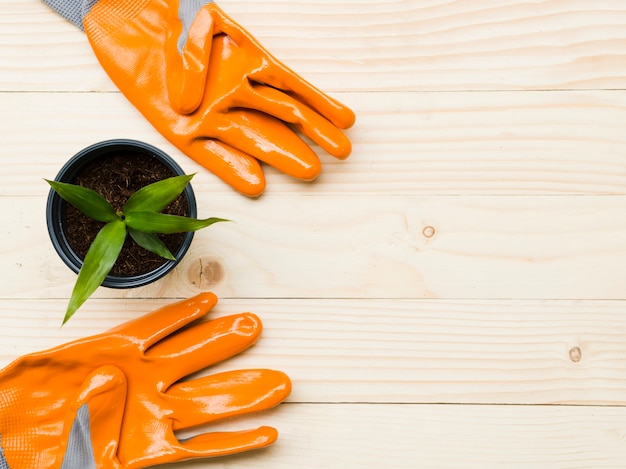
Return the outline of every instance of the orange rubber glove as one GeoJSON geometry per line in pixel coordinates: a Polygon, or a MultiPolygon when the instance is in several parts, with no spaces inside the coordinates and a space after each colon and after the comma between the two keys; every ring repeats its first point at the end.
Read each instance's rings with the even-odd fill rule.
{"type": "Polygon", "coordinates": [[[116,85],[144,116],[170,141],[184,153],[214,173],[243,194],[256,197],[264,191],[265,179],[259,160],[299,179],[312,180],[319,175],[322,166],[315,152],[297,133],[303,134],[333,156],[343,159],[351,153],[351,143],[342,130],[354,125],[355,116],[351,110],[314,87],[277,60],[248,33],[210,0],[44,0],[60,13],[83,28],[100,63],[116,85]]]}
{"type": "Polygon", "coordinates": [[[179,441],[173,432],[228,417],[266,409],[280,403],[290,393],[290,380],[283,373],[264,369],[232,371],[181,381],[185,377],[242,351],[254,343],[261,332],[261,323],[255,315],[244,313],[207,321],[193,322],[205,315],[217,301],[214,294],[204,293],[190,299],[170,305],[104,333],[20,358],[0,372],[0,469],[101,469],[140,468],[187,459],[225,455],[266,446],[275,441],[278,433],[273,428],[265,427],[237,432],[202,433],[186,441],[179,441]]]}

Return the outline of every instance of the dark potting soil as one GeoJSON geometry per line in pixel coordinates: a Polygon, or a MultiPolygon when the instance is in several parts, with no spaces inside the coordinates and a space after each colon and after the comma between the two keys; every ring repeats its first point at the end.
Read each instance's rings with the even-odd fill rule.
{"type": "MultiPolygon", "coordinates": [[[[154,158],[144,154],[127,151],[103,156],[85,167],[71,182],[94,190],[104,197],[116,211],[121,210],[126,201],[135,191],[149,184],[175,175],[170,169],[154,158]]],[[[140,275],[151,271],[168,261],[146,250],[134,242],[128,235],[118,259],[109,274],[122,277],[140,275]]],[[[88,217],[71,205],[66,204],[66,213],[67,217],[66,234],[68,241],[77,254],[83,259],[97,234],[104,224],[88,217]]],[[[186,197],[182,194],[161,212],[183,216],[189,216],[186,197]]],[[[158,235],[174,255],[184,239],[184,232],[168,235],[158,235]]]]}

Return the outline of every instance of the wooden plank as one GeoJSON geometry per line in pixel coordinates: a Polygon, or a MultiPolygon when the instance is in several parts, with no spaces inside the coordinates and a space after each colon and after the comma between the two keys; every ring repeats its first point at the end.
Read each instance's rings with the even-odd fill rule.
{"type": "Polygon", "coordinates": [[[217,463],[224,468],[252,467],[260,469],[277,467],[277,463],[308,469],[383,468],[395,469],[420,468],[511,468],[584,469],[623,468],[626,455],[624,440],[626,410],[622,408],[560,407],[356,405],[288,405],[257,417],[239,420],[225,428],[239,429],[268,424],[278,427],[279,438],[275,445],[264,451],[201,463],[181,463],[171,468],[211,468],[217,463]]]}
{"type": "MultiPolygon", "coordinates": [[[[626,320],[623,315],[624,301],[421,300],[299,299],[235,299],[222,297],[210,318],[251,310],[260,317],[264,325],[263,337],[251,350],[208,370],[213,373],[229,369],[270,368],[284,371],[293,379],[294,389],[289,401],[293,403],[358,403],[553,404],[626,405],[626,320]]],[[[91,299],[62,330],[60,326],[66,300],[0,300],[0,359],[3,366],[19,356],[103,331],[169,303],[171,299],[142,298],[121,300],[91,299]]]]}
{"type": "MultiPolygon", "coordinates": [[[[200,216],[217,216],[235,221],[198,232],[187,256],[172,274],[151,286],[125,291],[101,289],[96,294],[107,297],[188,296],[203,288],[214,288],[221,296],[253,298],[418,298],[623,299],[626,294],[626,249],[623,242],[626,237],[626,196],[449,197],[369,196],[324,197],[288,196],[251,200],[238,196],[214,196],[210,191],[198,193],[200,216]]],[[[54,253],[44,222],[45,197],[0,197],[0,210],[5,216],[0,254],[6,280],[0,283],[0,298],[67,298],[75,278],[54,253]]]]}
{"type": "MultiPolygon", "coordinates": [[[[550,92],[388,93],[346,93],[339,96],[356,110],[358,124],[347,132],[354,144],[353,154],[346,161],[338,161],[318,150],[323,163],[323,174],[313,183],[300,183],[271,169],[266,170],[268,180],[267,197],[293,193],[312,195],[385,195],[444,194],[449,195],[626,194],[626,138],[621,125],[626,121],[626,92],[550,92]]],[[[3,170],[0,194],[25,195],[44,195],[47,190],[42,177],[53,178],[63,164],[76,152],[94,142],[110,138],[134,138],[152,143],[172,155],[187,172],[199,172],[193,182],[201,190],[217,195],[234,193],[229,187],[168,143],[121,95],[113,93],[0,93],[0,117],[3,139],[0,155],[3,161],[12,161],[3,170]]]]}
{"type": "MultiPolygon", "coordinates": [[[[492,0],[443,2],[439,0],[392,2],[363,2],[343,1],[319,3],[306,1],[229,0],[221,6],[253,34],[276,56],[318,86],[329,91],[360,90],[608,89],[623,88],[626,75],[626,4],[613,0],[587,2],[492,0]]],[[[112,90],[112,85],[100,69],[82,32],[61,18],[39,0],[1,0],[0,39],[0,90],[112,90]],[[24,34],[36,28],[37,34],[24,34]]]]}

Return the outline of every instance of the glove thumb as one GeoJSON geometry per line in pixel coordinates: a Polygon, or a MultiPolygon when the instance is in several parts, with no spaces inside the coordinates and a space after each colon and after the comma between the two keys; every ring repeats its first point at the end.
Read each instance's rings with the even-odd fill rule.
{"type": "Polygon", "coordinates": [[[168,16],[168,33],[165,44],[167,86],[170,103],[173,110],[181,114],[189,114],[193,112],[199,107],[204,95],[214,29],[214,21],[211,11],[211,7],[206,0],[179,0],[177,9],[173,6],[169,7],[168,16]]]}
{"type": "Polygon", "coordinates": [[[72,420],[66,449],[60,469],[96,469],[105,467],[118,468],[116,456],[126,398],[127,386],[126,377],[117,367],[106,366],[97,369],[89,375],[83,384],[71,416],[72,420]]]}

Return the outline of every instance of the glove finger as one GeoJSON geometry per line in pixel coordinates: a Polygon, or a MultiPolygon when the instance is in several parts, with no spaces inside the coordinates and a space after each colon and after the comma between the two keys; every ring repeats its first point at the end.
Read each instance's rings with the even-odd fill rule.
{"type": "Polygon", "coordinates": [[[252,99],[255,109],[266,113],[291,124],[330,154],[341,159],[347,158],[351,151],[351,142],[337,126],[305,104],[273,87],[258,84],[252,86],[252,99]]]}
{"type": "Polygon", "coordinates": [[[205,433],[180,442],[162,451],[160,456],[144,459],[145,463],[153,465],[170,463],[192,459],[224,456],[266,447],[275,442],[279,433],[272,427],[263,426],[255,429],[232,432],[217,432],[205,433]]]}
{"type": "Polygon", "coordinates": [[[278,436],[277,430],[268,426],[263,426],[256,429],[246,430],[234,432],[221,432],[205,433],[189,439],[182,444],[178,450],[179,454],[184,454],[188,457],[199,457],[222,456],[266,447],[275,442],[278,436]]]}
{"type": "Polygon", "coordinates": [[[220,141],[209,139],[195,141],[190,147],[180,149],[188,156],[214,174],[239,192],[250,197],[257,197],[264,192],[266,183],[262,168],[256,159],[232,146],[220,141]]]}
{"type": "Polygon", "coordinates": [[[243,313],[219,318],[209,321],[196,324],[182,330],[152,347],[146,354],[156,366],[163,382],[170,384],[182,378],[233,356],[248,348],[256,342],[262,330],[261,320],[256,315],[249,313],[243,313]]]}
{"type": "Polygon", "coordinates": [[[203,292],[193,297],[167,305],[143,316],[125,323],[110,330],[108,334],[126,337],[133,343],[139,343],[140,350],[144,351],[172,333],[208,313],[218,301],[216,295],[210,292],[203,292]]]}
{"type": "Polygon", "coordinates": [[[183,114],[190,114],[198,108],[203,98],[211,50],[211,43],[213,35],[213,21],[209,8],[196,9],[200,4],[194,2],[188,6],[188,2],[175,2],[175,5],[168,8],[167,23],[167,36],[165,42],[165,57],[168,95],[171,107],[177,112],[183,114]],[[191,25],[185,28],[190,21],[191,25]]]}
{"type": "MultiPolygon", "coordinates": [[[[231,110],[218,125],[216,130],[212,129],[208,131],[219,133],[220,140],[244,153],[274,167],[280,171],[295,178],[306,181],[315,179],[321,171],[321,164],[315,152],[291,129],[283,122],[267,114],[247,109],[231,110]]],[[[210,124],[215,127],[215,122],[210,124]]]]}
{"type": "Polygon", "coordinates": [[[291,393],[291,382],[287,375],[278,371],[263,369],[257,370],[243,370],[231,371],[208,376],[176,384],[170,387],[166,393],[169,405],[173,411],[174,430],[180,430],[212,422],[224,418],[265,410],[275,406],[284,400],[291,393]]]}
{"type": "Polygon", "coordinates": [[[338,127],[344,129],[351,127],[355,121],[354,112],[344,105],[322,92],[279,61],[268,51],[248,32],[240,25],[225,14],[221,9],[214,5],[213,9],[216,20],[219,24],[218,29],[232,38],[237,43],[243,47],[244,41],[249,44],[245,46],[252,50],[257,49],[257,55],[264,56],[271,66],[261,68],[249,77],[254,80],[284,90],[300,101],[305,103],[338,127]]]}
{"type": "Polygon", "coordinates": [[[349,108],[333,98],[332,98],[308,82],[291,70],[276,60],[272,67],[260,70],[257,74],[252,75],[251,78],[258,81],[282,90],[289,94],[298,100],[305,103],[339,128],[344,129],[348,129],[354,125],[356,118],[354,112],[349,108]]]}

